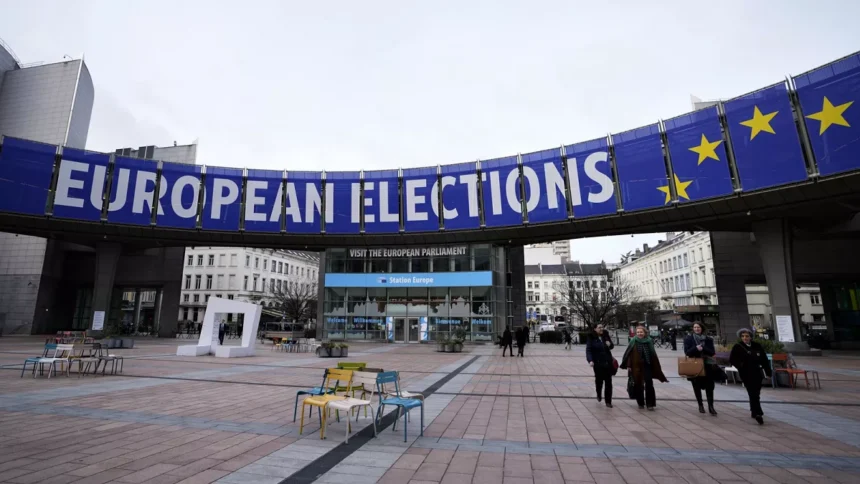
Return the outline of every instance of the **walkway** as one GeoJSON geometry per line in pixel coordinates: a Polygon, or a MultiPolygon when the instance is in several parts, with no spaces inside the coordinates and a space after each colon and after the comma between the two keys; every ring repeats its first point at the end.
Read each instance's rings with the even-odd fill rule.
{"type": "Polygon", "coordinates": [[[20,362],[40,348],[37,338],[1,338],[0,353],[0,481],[22,484],[47,482],[260,483],[504,483],[699,483],[714,482],[801,483],[856,482],[860,467],[860,359],[831,357],[799,360],[820,370],[823,391],[765,389],[766,426],[758,426],[749,418],[742,387],[718,386],[718,417],[698,414],[688,382],[676,377],[673,351],[659,350],[671,383],[657,385],[658,411],[642,412],[626,396],[624,378],[615,378],[615,408],[609,409],[594,400],[591,373],[580,347],[567,352],[557,345],[529,345],[526,358],[502,358],[494,346],[468,347],[463,354],[438,354],[431,346],[352,344],[349,360],[400,371],[408,389],[426,391],[425,434],[420,438],[417,415],[409,424],[409,441],[389,426],[375,439],[366,419],[360,418],[348,445],[341,444],[345,424],[330,424],[329,439],[321,441],[314,418],[301,437],[291,415],[297,389],[320,384],[323,369],[333,362],[305,354],[275,353],[261,346],[255,358],[235,360],[175,357],[175,341],[138,342],[136,349],[126,350],[125,374],[120,377],[20,378],[20,362]]]}

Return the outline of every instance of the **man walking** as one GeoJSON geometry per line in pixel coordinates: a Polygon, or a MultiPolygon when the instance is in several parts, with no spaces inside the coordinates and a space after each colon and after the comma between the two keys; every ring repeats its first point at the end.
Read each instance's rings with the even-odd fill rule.
{"type": "Polygon", "coordinates": [[[513,355],[513,339],[511,331],[509,326],[507,326],[502,336],[503,354],[503,358],[505,355],[505,351],[509,349],[511,358],[513,355]]]}
{"type": "Polygon", "coordinates": [[[223,319],[219,325],[218,331],[219,345],[223,345],[224,340],[226,332],[228,328],[226,323],[223,319]]]}

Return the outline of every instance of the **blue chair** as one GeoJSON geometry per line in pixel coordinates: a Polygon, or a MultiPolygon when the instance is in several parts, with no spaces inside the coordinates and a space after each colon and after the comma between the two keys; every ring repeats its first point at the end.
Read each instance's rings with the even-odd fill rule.
{"type": "Polygon", "coordinates": [[[299,397],[303,395],[318,396],[335,393],[335,388],[326,388],[326,382],[328,375],[328,369],[326,369],[323,376],[323,380],[320,386],[298,391],[296,397],[294,411],[294,417],[293,422],[295,422],[297,418],[297,412],[299,397]]]}
{"type": "Polygon", "coordinates": [[[407,441],[408,414],[411,409],[420,408],[420,435],[423,436],[424,422],[424,410],[423,401],[415,398],[405,398],[400,390],[398,373],[394,371],[377,373],[377,389],[379,394],[395,395],[394,397],[381,399],[377,412],[376,420],[379,421],[383,413],[384,408],[387,404],[398,407],[398,415],[392,430],[396,431],[397,421],[402,413],[404,420],[403,426],[404,436],[404,442],[407,441]],[[384,390],[385,384],[394,384],[394,392],[384,390]]]}
{"type": "Polygon", "coordinates": [[[46,343],[44,349],[42,357],[32,357],[26,359],[22,368],[22,372],[21,377],[23,378],[24,373],[26,369],[28,363],[32,364],[33,368],[32,368],[35,375],[36,366],[42,359],[47,357],[49,351],[56,350],[58,344],[54,343],[46,343]]]}

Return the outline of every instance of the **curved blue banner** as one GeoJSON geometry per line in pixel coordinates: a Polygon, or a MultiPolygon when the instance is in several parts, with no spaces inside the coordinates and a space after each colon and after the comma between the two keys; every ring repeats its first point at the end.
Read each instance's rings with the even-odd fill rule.
{"type": "MultiPolygon", "coordinates": [[[[320,172],[288,171],[286,184],[287,188],[285,205],[286,223],[286,233],[320,233],[322,225],[322,177],[320,172]]],[[[329,195],[327,193],[326,223],[331,223],[333,219],[332,214],[332,208],[329,195]]]]}
{"type": "Polygon", "coordinates": [[[518,225],[523,223],[520,183],[520,175],[517,155],[497,159],[481,161],[481,177],[485,225],[491,227],[518,225]]]}
{"type": "Polygon", "coordinates": [[[138,225],[151,225],[157,175],[158,163],[154,161],[118,156],[114,159],[113,175],[111,181],[111,186],[107,218],[109,222],[138,225]]]}
{"type": "Polygon", "coordinates": [[[179,228],[195,228],[197,224],[197,217],[201,178],[201,166],[163,162],[162,166],[158,205],[159,209],[156,218],[156,225],[179,228]]]}
{"type": "Polygon", "coordinates": [[[622,208],[626,211],[640,210],[659,207],[665,204],[669,193],[668,179],[662,149],[662,142],[659,126],[656,124],[613,135],[617,173],[622,202],[622,208]]]}
{"type": "Polygon", "coordinates": [[[364,210],[364,232],[369,233],[398,233],[400,228],[400,211],[399,174],[398,170],[383,170],[379,171],[364,171],[364,182],[363,186],[364,198],[363,202],[364,210]]]}
{"type": "Polygon", "coordinates": [[[565,146],[565,152],[567,171],[571,196],[570,203],[574,218],[582,218],[612,214],[617,212],[617,207],[607,138],[600,138],[593,140],[565,146]]]}
{"type": "Polygon", "coordinates": [[[443,222],[445,230],[478,229],[480,225],[479,187],[476,161],[441,166],[441,187],[443,222]]]}
{"type": "Polygon", "coordinates": [[[244,215],[244,230],[251,232],[280,232],[283,208],[283,171],[249,169],[245,180],[244,215]]]}
{"type": "Polygon", "coordinates": [[[403,169],[402,174],[403,197],[402,195],[404,226],[405,232],[419,232],[438,231],[440,227],[438,200],[438,184],[437,167],[426,167],[422,168],[403,169]]]}
{"type": "Polygon", "coordinates": [[[53,213],[55,217],[81,220],[100,221],[107,178],[108,167],[110,159],[110,155],[65,147],[63,151],[59,169],[53,207],[53,213]]]}
{"type": "Polygon", "coordinates": [[[243,181],[243,169],[206,166],[204,200],[203,210],[201,216],[201,225],[203,229],[222,230],[239,230],[241,203],[241,192],[243,181]]]}
{"type": "MultiPolygon", "coordinates": [[[[325,186],[327,203],[332,202],[333,222],[326,221],[325,228],[326,233],[335,234],[356,234],[360,232],[361,224],[360,216],[361,210],[361,183],[360,172],[326,172],[326,181],[325,186]]],[[[329,211],[328,206],[325,211],[329,211]]]]}
{"type": "Polygon", "coordinates": [[[54,161],[57,150],[57,146],[12,138],[5,138],[0,156],[0,210],[17,213],[40,215],[45,215],[48,194],[50,190],[54,161]]]}
{"type": "Polygon", "coordinates": [[[564,167],[560,148],[550,149],[522,155],[522,175],[525,191],[525,197],[528,221],[530,223],[537,223],[559,221],[568,219],[567,206],[567,199],[564,175],[564,167]]]}

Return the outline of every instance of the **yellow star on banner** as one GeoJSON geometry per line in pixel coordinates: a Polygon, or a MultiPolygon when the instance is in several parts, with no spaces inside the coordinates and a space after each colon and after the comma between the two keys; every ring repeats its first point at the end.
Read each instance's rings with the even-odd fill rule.
{"type": "Polygon", "coordinates": [[[751,133],[750,140],[754,139],[756,135],[763,131],[772,134],[776,133],[770,125],[771,120],[778,114],[778,110],[767,114],[763,114],[756,105],[754,111],[753,118],[739,123],[740,124],[751,128],[751,133]]]}
{"type": "Polygon", "coordinates": [[[828,128],[832,125],[838,125],[846,127],[850,127],[850,125],[843,116],[843,113],[853,104],[853,100],[837,106],[832,105],[828,98],[825,96],[823,100],[823,106],[821,111],[806,116],[807,118],[820,121],[820,127],[819,134],[823,135],[828,128]]]}
{"type": "MultiPolygon", "coordinates": [[[[679,197],[684,199],[689,200],[689,197],[686,191],[687,188],[693,181],[681,182],[677,176],[678,175],[674,175],[674,180],[676,191],[679,197]]],[[[668,204],[671,200],[671,193],[669,185],[665,186],[657,187],[658,190],[662,192],[666,195],[664,204],[668,204]]]]}
{"type": "Polygon", "coordinates": [[[715,150],[722,142],[722,140],[711,142],[709,142],[704,134],[702,133],[700,145],[688,149],[698,154],[698,165],[702,164],[704,160],[710,158],[719,161],[718,157],[715,150]]]}

